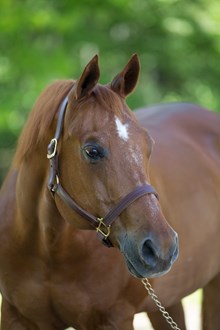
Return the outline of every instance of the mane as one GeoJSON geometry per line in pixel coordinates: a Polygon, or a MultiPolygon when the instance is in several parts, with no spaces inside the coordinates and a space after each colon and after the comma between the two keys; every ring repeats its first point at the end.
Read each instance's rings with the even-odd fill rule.
{"type": "Polygon", "coordinates": [[[73,85],[74,81],[72,80],[60,80],[62,81],[57,81],[50,85],[42,92],[34,105],[32,110],[30,113],[22,132],[18,141],[17,147],[14,160],[15,165],[19,165],[23,161],[24,157],[30,153],[38,144],[45,136],[45,132],[51,127],[53,120],[55,116],[58,111],[60,104],[69,91],[73,85]]]}

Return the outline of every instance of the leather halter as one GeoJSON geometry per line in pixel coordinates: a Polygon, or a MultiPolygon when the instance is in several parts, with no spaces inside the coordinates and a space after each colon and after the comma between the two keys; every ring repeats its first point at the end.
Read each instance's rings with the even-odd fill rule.
{"type": "Polygon", "coordinates": [[[65,111],[67,107],[68,101],[68,97],[66,97],[62,103],[60,107],[56,130],[54,138],[50,142],[48,146],[48,150],[47,157],[50,162],[50,169],[48,181],[48,187],[54,198],[56,193],[63,201],[67,205],[81,216],[87,220],[96,230],[99,237],[106,246],[111,247],[113,246],[111,242],[108,237],[110,235],[111,225],[122,212],[132,203],[139,198],[147,194],[154,194],[158,199],[158,195],[155,190],[150,184],[146,184],[136,187],[133,191],[129,193],[123,198],[103,217],[97,217],[91,214],[78,205],[66,191],[62,186],[59,179],[58,157],[57,148],[58,142],[61,135],[64,121],[65,111]]]}

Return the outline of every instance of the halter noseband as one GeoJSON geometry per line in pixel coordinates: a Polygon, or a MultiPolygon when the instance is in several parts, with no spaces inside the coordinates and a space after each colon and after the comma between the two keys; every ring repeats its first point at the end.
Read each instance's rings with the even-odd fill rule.
{"type": "Polygon", "coordinates": [[[68,97],[66,97],[62,103],[60,107],[56,130],[54,138],[50,142],[48,146],[48,150],[47,157],[50,162],[50,169],[48,181],[48,187],[54,198],[55,192],[63,201],[67,205],[81,216],[90,222],[90,223],[96,230],[99,237],[106,246],[111,247],[113,246],[111,242],[108,237],[110,235],[111,225],[118,216],[132,203],[139,198],[147,194],[154,194],[158,199],[158,195],[155,190],[150,184],[146,184],[136,187],[133,191],[129,193],[123,198],[103,217],[97,217],[91,214],[79,206],[65,190],[60,183],[58,172],[58,158],[57,147],[59,139],[61,135],[63,126],[65,111],[67,107],[68,101],[68,97]]]}

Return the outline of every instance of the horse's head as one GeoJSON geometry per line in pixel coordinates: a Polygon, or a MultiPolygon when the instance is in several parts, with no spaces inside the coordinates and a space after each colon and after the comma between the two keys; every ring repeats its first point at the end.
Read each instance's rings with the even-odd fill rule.
{"type": "Polygon", "coordinates": [[[81,76],[74,84],[68,95],[62,133],[57,149],[57,156],[59,156],[59,182],[57,176],[54,191],[59,191],[56,203],[61,215],[68,221],[83,229],[90,229],[91,225],[80,212],[73,212],[69,197],[95,218],[90,220],[97,224],[99,234],[110,240],[113,246],[118,247],[123,254],[129,270],[135,277],[150,277],[162,275],[168,271],[177,257],[178,251],[177,234],[168,224],[163,216],[157,196],[153,189],[149,184],[149,177],[148,168],[153,142],[147,131],[141,127],[125,102],[125,98],[134,88],[137,82],[139,73],[139,63],[138,58],[135,54],[130,60],[121,73],[116,76],[110,84],[103,86],[97,84],[99,77],[98,56],[94,57],[85,68],[81,76]],[[120,210],[115,210],[115,214],[109,223],[105,224],[105,215],[121,201],[120,210]],[[62,185],[65,191],[56,187],[62,185]],[[136,191],[136,199],[133,193],[128,193],[136,191]],[[68,199],[64,196],[68,192],[68,199]]]}

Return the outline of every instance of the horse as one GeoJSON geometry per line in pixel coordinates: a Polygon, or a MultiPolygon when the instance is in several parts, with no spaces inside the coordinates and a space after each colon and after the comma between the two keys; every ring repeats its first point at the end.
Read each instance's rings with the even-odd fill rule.
{"type": "Polygon", "coordinates": [[[219,131],[220,119],[218,115],[190,104],[160,105],[133,113],[126,104],[125,99],[134,89],[138,81],[140,66],[137,55],[133,55],[122,71],[106,86],[98,84],[100,73],[97,55],[89,62],[78,80],[68,80],[55,82],[43,91],[30,114],[19,140],[14,159],[2,187],[0,197],[0,288],[2,295],[2,308],[1,329],[19,330],[32,329],[52,330],[70,327],[81,330],[133,329],[133,315],[142,311],[147,311],[155,330],[169,329],[169,325],[164,324],[151,299],[146,293],[140,279],[148,277],[164,305],[181,328],[185,329],[181,299],[198,288],[204,287],[203,313],[204,317],[204,329],[218,329],[220,322],[218,311],[220,303],[216,290],[219,286],[219,246],[218,233],[220,228],[218,202],[219,191],[218,168],[220,158],[219,131]]]}
{"type": "MultiPolygon", "coordinates": [[[[151,136],[155,139],[156,143],[151,159],[150,175],[152,183],[159,193],[163,211],[171,226],[178,232],[179,240],[179,258],[169,273],[163,277],[153,279],[153,285],[156,292],[167,309],[180,326],[181,329],[185,329],[181,299],[199,288],[203,288],[202,311],[202,330],[219,330],[220,320],[219,310],[220,304],[220,298],[218,293],[220,288],[220,246],[218,237],[220,233],[220,209],[219,205],[220,187],[220,177],[218,171],[220,164],[220,118],[219,114],[189,103],[172,103],[170,104],[162,104],[140,109],[135,113],[140,123],[147,128],[151,136]]],[[[168,329],[159,315],[151,313],[151,322],[157,330],[168,329]]]]}

